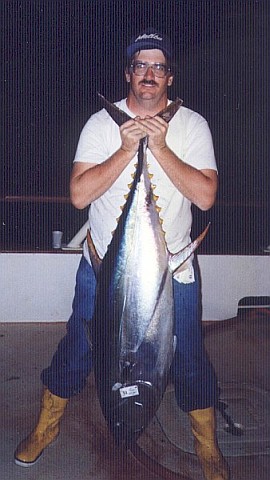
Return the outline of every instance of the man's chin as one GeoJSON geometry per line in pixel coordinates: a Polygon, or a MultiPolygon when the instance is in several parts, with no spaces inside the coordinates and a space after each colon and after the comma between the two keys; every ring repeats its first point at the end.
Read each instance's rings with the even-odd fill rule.
{"type": "Polygon", "coordinates": [[[147,99],[151,99],[155,97],[157,93],[157,90],[153,88],[151,89],[150,87],[149,89],[145,88],[146,89],[141,90],[139,95],[140,95],[141,98],[147,99]]]}

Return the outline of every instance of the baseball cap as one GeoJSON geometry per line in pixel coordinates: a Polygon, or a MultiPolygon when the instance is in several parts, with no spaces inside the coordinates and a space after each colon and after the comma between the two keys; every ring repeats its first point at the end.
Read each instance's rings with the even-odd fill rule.
{"type": "Polygon", "coordinates": [[[172,47],[169,38],[156,30],[152,28],[142,32],[139,35],[133,36],[130,43],[127,47],[127,55],[130,59],[137,51],[143,50],[158,49],[162,51],[166,56],[171,57],[172,55],[172,47]]]}

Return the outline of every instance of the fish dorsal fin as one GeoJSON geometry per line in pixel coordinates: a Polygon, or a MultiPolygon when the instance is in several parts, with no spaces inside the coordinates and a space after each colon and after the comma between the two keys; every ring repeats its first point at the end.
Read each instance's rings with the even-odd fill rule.
{"type": "Polygon", "coordinates": [[[208,231],[210,224],[210,222],[205,229],[195,240],[190,243],[176,254],[170,254],[169,257],[169,268],[172,273],[176,271],[176,269],[180,267],[193,253],[198,247],[201,243],[205,237],[208,231]]]}

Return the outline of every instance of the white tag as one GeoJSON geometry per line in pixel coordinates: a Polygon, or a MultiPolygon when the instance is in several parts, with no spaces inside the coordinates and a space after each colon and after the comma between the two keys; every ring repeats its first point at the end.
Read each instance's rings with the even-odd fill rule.
{"type": "Polygon", "coordinates": [[[121,398],[125,398],[139,395],[138,385],[132,385],[132,386],[128,386],[126,387],[120,388],[120,392],[121,398]]]}

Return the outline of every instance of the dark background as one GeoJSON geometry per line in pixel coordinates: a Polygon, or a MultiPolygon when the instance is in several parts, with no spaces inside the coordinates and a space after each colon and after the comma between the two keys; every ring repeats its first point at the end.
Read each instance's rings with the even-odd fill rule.
{"type": "Polygon", "coordinates": [[[0,5],[1,21],[1,108],[0,245],[2,249],[45,249],[50,247],[52,229],[63,229],[65,242],[69,240],[87,219],[87,210],[77,211],[62,198],[68,196],[70,173],[80,131],[91,114],[100,108],[96,92],[101,92],[111,101],[119,100],[128,93],[123,73],[124,68],[125,46],[131,35],[150,25],[168,34],[174,43],[179,67],[169,96],[173,99],[178,96],[184,99],[184,104],[206,117],[212,131],[219,171],[220,186],[216,206],[205,214],[194,208],[194,236],[210,219],[212,223],[211,231],[201,250],[206,253],[260,253],[263,246],[270,244],[269,173],[269,1],[164,1],[160,0],[106,1],[57,1],[2,1],[0,5]],[[31,201],[31,196],[46,197],[39,203],[31,201]],[[16,202],[6,197],[24,196],[16,202]],[[59,204],[53,197],[64,201],[59,204]]]}

